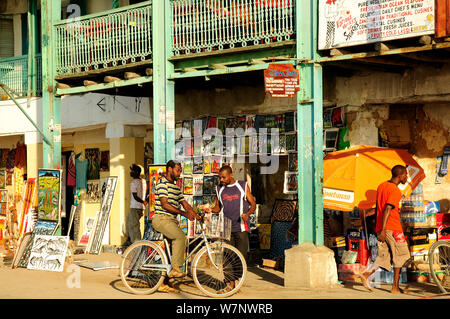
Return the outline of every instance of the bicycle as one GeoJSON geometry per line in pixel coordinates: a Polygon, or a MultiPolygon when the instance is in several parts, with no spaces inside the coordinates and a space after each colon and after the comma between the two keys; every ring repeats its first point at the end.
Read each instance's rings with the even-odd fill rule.
{"type": "Polygon", "coordinates": [[[428,256],[429,260],[430,273],[433,280],[436,284],[442,293],[450,293],[450,242],[440,240],[434,243],[433,243],[429,250],[428,256]],[[439,269],[435,269],[437,264],[439,269]],[[438,272],[438,274],[435,273],[438,272]]]}
{"type": "MultiPolygon", "coordinates": [[[[247,269],[246,261],[240,252],[234,247],[223,242],[223,238],[213,242],[209,242],[205,230],[204,215],[201,215],[200,224],[201,232],[190,244],[200,241],[194,249],[185,257],[184,264],[187,273],[190,258],[193,256],[191,272],[195,284],[206,296],[217,298],[224,298],[235,294],[240,288],[245,280],[247,269]],[[229,283],[235,282],[234,287],[229,283]]],[[[171,269],[171,254],[167,239],[165,236],[161,242],[145,240],[137,242],[128,247],[124,253],[120,269],[121,280],[131,293],[143,295],[153,293],[158,289],[171,269]]]]}

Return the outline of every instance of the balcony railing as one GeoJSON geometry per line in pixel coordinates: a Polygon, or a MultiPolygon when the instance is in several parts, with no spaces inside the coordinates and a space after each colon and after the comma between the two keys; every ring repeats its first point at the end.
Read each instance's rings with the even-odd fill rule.
{"type": "Polygon", "coordinates": [[[294,14],[295,0],[171,0],[173,40],[173,55],[180,55],[192,53],[207,52],[237,47],[243,47],[267,43],[285,41],[290,39],[294,34],[295,27],[294,14]]]}
{"type": "MultiPolygon", "coordinates": [[[[12,93],[17,97],[23,97],[27,96],[28,84],[28,55],[16,57],[10,58],[0,59],[0,83],[5,84],[7,88],[13,91],[12,93]]],[[[33,77],[37,77],[37,83],[36,92],[32,92],[32,95],[37,96],[42,96],[42,72],[41,55],[36,55],[36,74],[32,75],[33,77]]]]}
{"type": "Polygon", "coordinates": [[[54,24],[56,35],[56,75],[64,75],[105,68],[113,67],[150,59],[152,58],[151,17],[152,10],[151,1],[147,1],[139,4],[116,9],[75,19],[62,20],[54,24]]]}

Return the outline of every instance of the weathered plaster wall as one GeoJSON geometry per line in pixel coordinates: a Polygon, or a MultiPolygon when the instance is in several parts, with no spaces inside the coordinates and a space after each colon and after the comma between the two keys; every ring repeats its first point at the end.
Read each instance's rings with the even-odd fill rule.
{"type": "Polygon", "coordinates": [[[400,74],[367,72],[350,78],[337,77],[335,81],[335,88],[336,96],[334,100],[338,106],[345,106],[349,129],[350,142],[352,146],[361,144],[378,145],[378,129],[383,126],[384,121],[390,119],[407,119],[409,124],[410,141],[409,150],[424,169],[427,177],[423,182],[426,200],[441,201],[444,211],[449,209],[450,189],[450,177],[446,175],[441,184],[435,184],[436,174],[436,157],[442,155],[444,146],[450,146],[450,67],[446,66],[440,69],[429,67],[418,68],[401,75],[400,74]],[[393,104],[399,104],[403,105],[401,112],[395,111],[393,104]]]}

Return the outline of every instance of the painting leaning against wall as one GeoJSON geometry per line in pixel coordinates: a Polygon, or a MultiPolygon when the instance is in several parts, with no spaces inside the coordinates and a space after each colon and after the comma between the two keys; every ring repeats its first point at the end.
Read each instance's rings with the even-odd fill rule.
{"type": "Polygon", "coordinates": [[[61,193],[60,195],[61,172],[60,170],[50,169],[39,169],[38,174],[38,219],[49,220],[59,220],[60,205],[60,201],[61,193]]]}

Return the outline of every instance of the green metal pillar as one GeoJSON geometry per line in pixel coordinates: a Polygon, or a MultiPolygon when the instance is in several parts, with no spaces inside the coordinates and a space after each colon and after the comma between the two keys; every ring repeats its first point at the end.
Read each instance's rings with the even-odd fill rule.
{"type": "Polygon", "coordinates": [[[37,0],[28,0],[28,10],[27,14],[28,26],[28,58],[27,77],[28,103],[30,103],[30,96],[36,96],[37,84],[37,65],[36,61],[37,37],[38,39],[37,30],[37,0]]]}
{"type": "MultiPolygon", "coordinates": [[[[322,194],[323,160],[323,123],[322,66],[318,63],[299,65],[301,88],[297,96],[297,119],[298,141],[298,165],[299,169],[298,184],[299,216],[299,243],[311,242],[317,245],[323,245],[323,198],[322,194]]],[[[306,0],[304,1],[296,1],[297,58],[317,61],[319,56],[317,49],[318,21],[318,0],[306,0]]]]}
{"type": "Polygon", "coordinates": [[[154,1],[152,5],[152,27],[153,69],[153,120],[154,142],[154,163],[162,164],[169,160],[174,158],[175,152],[175,121],[174,98],[174,82],[167,79],[173,72],[173,65],[167,60],[171,53],[170,28],[170,21],[171,17],[169,1],[163,1],[154,1]]]}
{"type": "Polygon", "coordinates": [[[174,64],[168,61],[172,54],[172,33],[171,29],[172,13],[170,1],[162,1],[165,5],[165,24],[164,22],[165,30],[165,36],[166,40],[165,47],[165,75],[166,95],[165,94],[166,105],[166,161],[175,158],[175,82],[168,80],[174,73],[174,64]]]}
{"type": "Polygon", "coordinates": [[[119,8],[119,0],[112,0],[112,9],[119,8]]]}
{"type": "Polygon", "coordinates": [[[53,22],[61,19],[61,0],[41,0],[42,42],[42,97],[43,128],[45,135],[50,137],[53,143],[53,146],[46,143],[43,144],[43,164],[44,168],[51,168],[60,169],[61,165],[61,126],[60,107],[61,99],[55,96],[56,88],[55,75],[56,57],[54,56],[55,40],[53,22]]]}

